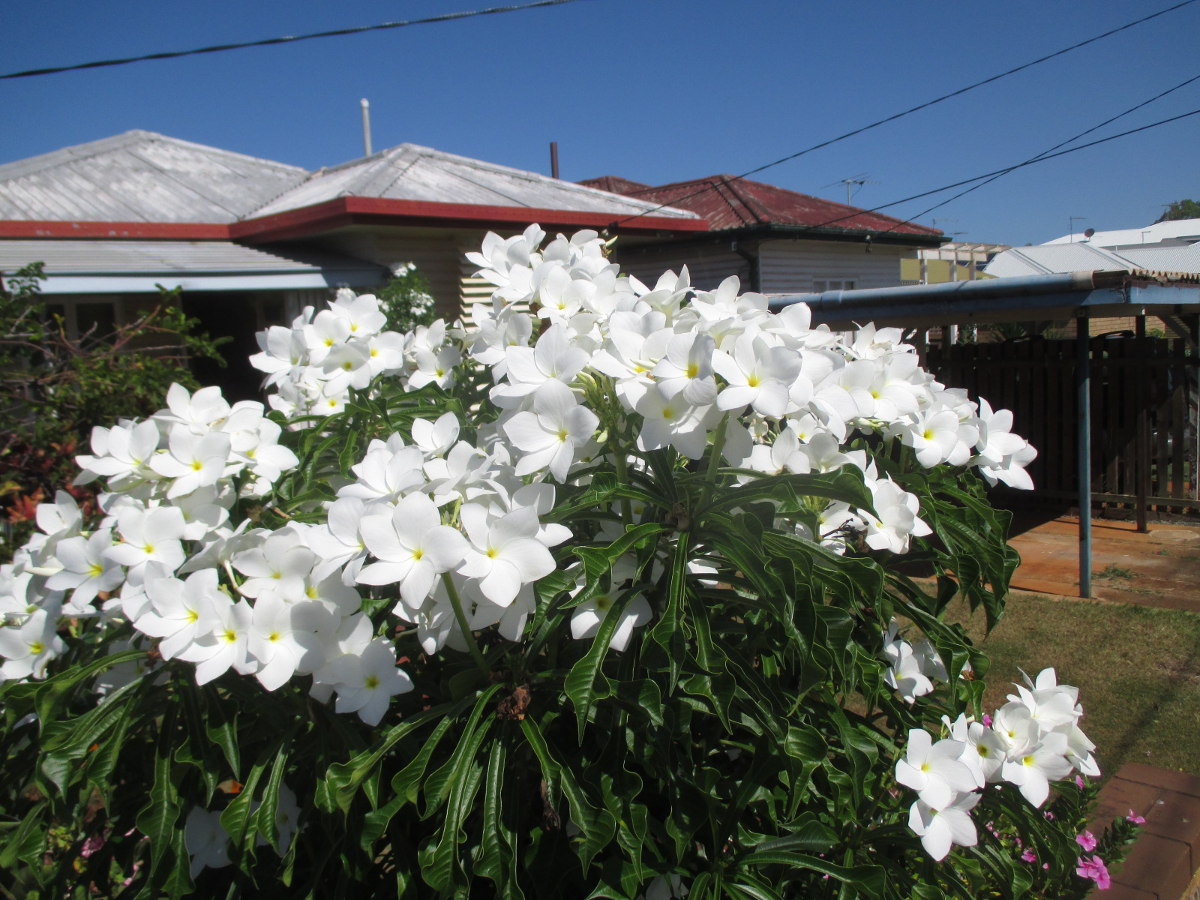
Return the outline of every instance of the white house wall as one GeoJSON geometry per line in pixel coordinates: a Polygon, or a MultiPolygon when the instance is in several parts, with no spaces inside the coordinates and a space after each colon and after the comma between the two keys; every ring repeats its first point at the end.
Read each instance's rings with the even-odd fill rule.
{"type": "Polygon", "coordinates": [[[765,242],[759,247],[760,290],[764,293],[800,293],[814,291],[814,281],[852,281],[856,290],[900,285],[900,259],[916,257],[915,248],[887,245],[872,245],[869,254],[864,243],[849,243],[790,240],[765,242]]]}
{"type": "Polygon", "coordinates": [[[618,244],[616,257],[621,266],[622,272],[633,275],[652,288],[664,271],[671,270],[677,273],[686,265],[689,272],[691,285],[701,290],[714,290],[727,276],[736,275],[742,280],[743,290],[748,290],[750,283],[750,266],[746,259],[734,252],[710,245],[693,247],[668,247],[622,254],[618,244]]]}

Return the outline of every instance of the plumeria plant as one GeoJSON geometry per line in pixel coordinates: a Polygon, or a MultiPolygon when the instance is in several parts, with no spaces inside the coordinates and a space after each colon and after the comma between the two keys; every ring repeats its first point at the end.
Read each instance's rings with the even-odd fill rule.
{"type": "Polygon", "coordinates": [[[1097,771],[1075,691],[1044,670],[989,716],[981,706],[988,662],[943,612],[957,595],[996,623],[1017,557],[1005,542],[1008,518],[986,502],[987,483],[1027,487],[1032,447],[1010,431],[1012,415],[936,382],[895,329],[861,328],[847,337],[813,325],[803,304],[776,311],[729,279],[715,291],[692,290],[685,270],[648,285],[621,274],[595,232],[550,240],[536,226],[513,238],[490,235],[471,259],[496,290],[463,321],[390,332],[376,298],[349,292],[259,336],[268,403],[228,403],[215,388],[172,388],[155,416],[96,427],[78,480],[100,488],[99,516],[87,521],[66,493],[38,509],[39,533],[0,569],[4,781],[0,791],[0,881],[9,895],[178,897],[183,895],[618,898],[1071,896],[1097,883],[1104,853],[1129,831],[1081,844],[1097,771]],[[934,574],[914,582],[913,563],[934,574]]]}

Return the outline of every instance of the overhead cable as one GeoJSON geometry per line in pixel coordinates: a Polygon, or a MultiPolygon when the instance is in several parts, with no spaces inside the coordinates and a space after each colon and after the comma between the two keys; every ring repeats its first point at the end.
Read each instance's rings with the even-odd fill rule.
{"type": "MultiPolygon", "coordinates": [[[[889,123],[981,87],[1109,37],[1189,5],[1198,0],[1183,0],[1178,3],[1138,19],[989,77],[855,129],[747,171],[729,180],[735,181],[740,180],[889,123]]],[[[671,201],[614,222],[612,227],[652,214],[670,206],[715,189],[714,185],[710,184],[691,193],[675,198],[671,201]]]]}
{"type": "Polygon", "coordinates": [[[968,194],[997,180],[1007,174],[1029,164],[1039,161],[1047,155],[1080,139],[1192,83],[1200,80],[1200,73],[1144,101],[1135,105],[1080,133],[1057,144],[1020,164],[1008,168],[978,183],[973,185],[905,220],[898,222],[886,231],[890,231],[907,224],[914,224],[916,220],[968,194]]]}
{"type": "Polygon", "coordinates": [[[1200,108],[1187,112],[1073,147],[1041,155],[1017,164],[985,173],[913,195],[868,209],[856,209],[847,214],[815,225],[801,226],[801,230],[817,230],[866,213],[873,213],[912,201],[976,182],[995,177],[1032,165],[1060,157],[1138,133],[1195,116],[1200,115],[1200,108]]]}
{"type": "Polygon", "coordinates": [[[132,57],[103,60],[71,65],[33,69],[0,75],[0,79],[24,78],[72,71],[117,66],[153,60],[162,60],[248,48],[293,43],[314,39],[349,35],[465,19],[476,17],[567,4],[578,0],[536,0],[525,4],[456,12],[417,19],[381,23],[376,25],[345,28],[307,34],[209,46],[190,50],[161,52],[132,57]]]}

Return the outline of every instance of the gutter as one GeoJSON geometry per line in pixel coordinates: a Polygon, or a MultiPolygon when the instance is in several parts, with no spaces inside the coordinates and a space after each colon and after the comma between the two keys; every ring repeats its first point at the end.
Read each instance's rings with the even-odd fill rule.
{"type": "MultiPolygon", "coordinates": [[[[1122,305],[1129,303],[1130,273],[1096,271],[906,286],[788,295],[772,298],[771,307],[777,310],[796,303],[807,303],[817,319],[828,322],[882,320],[915,324],[915,320],[960,323],[981,317],[1019,313],[1022,317],[1037,318],[1040,311],[1066,307],[1122,305]]],[[[1181,296],[1175,302],[1190,302],[1181,296]]]]}

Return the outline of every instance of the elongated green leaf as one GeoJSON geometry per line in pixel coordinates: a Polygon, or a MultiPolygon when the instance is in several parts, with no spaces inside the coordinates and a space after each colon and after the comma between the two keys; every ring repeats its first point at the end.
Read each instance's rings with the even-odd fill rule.
{"type": "Polygon", "coordinates": [[[173,837],[179,829],[178,822],[181,813],[180,800],[172,775],[173,744],[176,721],[176,711],[172,707],[165,717],[156,747],[153,765],[153,779],[147,804],[138,813],[135,822],[139,831],[149,839],[151,860],[150,877],[153,882],[168,867],[179,863],[174,854],[173,837]]]}
{"type": "MultiPolygon", "coordinates": [[[[325,796],[344,812],[348,811],[351,802],[360,787],[376,768],[387,753],[402,739],[425,724],[442,716],[453,716],[471,703],[474,698],[468,697],[442,705],[420,712],[392,727],[377,745],[360,753],[348,761],[330,766],[323,779],[325,796]]],[[[488,689],[491,694],[500,688],[497,684],[488,689]]]]}
{"type": "Polygon", "coordinates": [[[463,825],[473,808],[473,802],[482,778],[482,768],[476,757],[495,719],[491,717],[480,719],[472,716],[452,759],[453,766],[446,779],[445,805],[441,828],[435,840],[422,851],[422,878],[433,888],[444,894],[456,888],[461,891],[466,889],[466,874],[458,846],[466,839],[462,832],[463,825]]]}
{"type": "Polygon", "coordinates": [[[659,621],[650,629],[649,638],[665,650],[668,658],[668,679],[664,690],[668,696],[674,693],[685,651],[681,620],[684,615],[687,597],[687,568],[690,552],[690,532],[680,531],[673,555],[665,607],[659,621]]]}
{"type": "Polygon", "coordinates": [[[428,818],[440,808],[453,788],[455,778],[460,777],[465,760],[474,754],[472,741],[493,697],[504,686],[497,684],[480,693],[477,698],[465,698],[469,700],[474,699],[474,705],[459,734],[459,742],[444,765],[429,775],[425,782],[423,791],[425,802],[421,818],[428,818]]]}
{"type": "Polygon", "coordinates": [[[489,753],[485,777],[480,840],[475,859],[474,869],[477,874],[492,879],[500,889],[507,883],[516,881],[510,874],[515,851],[509,830],[504,820],[504,787],[507,759],[507,745],[503,739],[494,739],[489,753]]]}
{"type": "Polygon", "coordinates": [[[615,600],[600,623],[589,650],[571,669],[564,682],[564,690],[574,706],[576,715],[578,740],[582,743],[591,707],[596,697],[596,679],[608,651],[610,642],[626,607],[633,598],[634,591],[624,591],[615,600]]]}
{"type": "Polygon", "coordinates": [[[560,790],[567,799],[572,823],[580,830],[584,842],[576,849],[585,873],[596,854],[609,845],[615,836],[616,826],[614,817],[605,809],[599,809],[592,803],[576,780],[573,772],[564,766],[556,759],[541,730],[532,717],[528,716],[519,723],[529,745],[538,759],[547,787],[549,802],[553,802],[560,790]]]}
{"type": "Polygon", "coordinates": [[[58,708],[67,701],[80,683],[106,670],[122,663],[145,658],[145,650],[127,650],[94,661],[90,663],[69,668],[39,684],[36,693],[35,705],[39,721],[43,727],[56,720],[58,708]]]}
{"type": "Polygon", "coordinates": [[[282,855],[282,849],[279,843],[279,832],[277,820],[279,809],[279,795],[286,770],[290,741],[284,741],[280,746],[271,765],[271,771],[261,796],[259,809],[256,814],[255,831],[270,843],[275,850],[282,855]]]}

